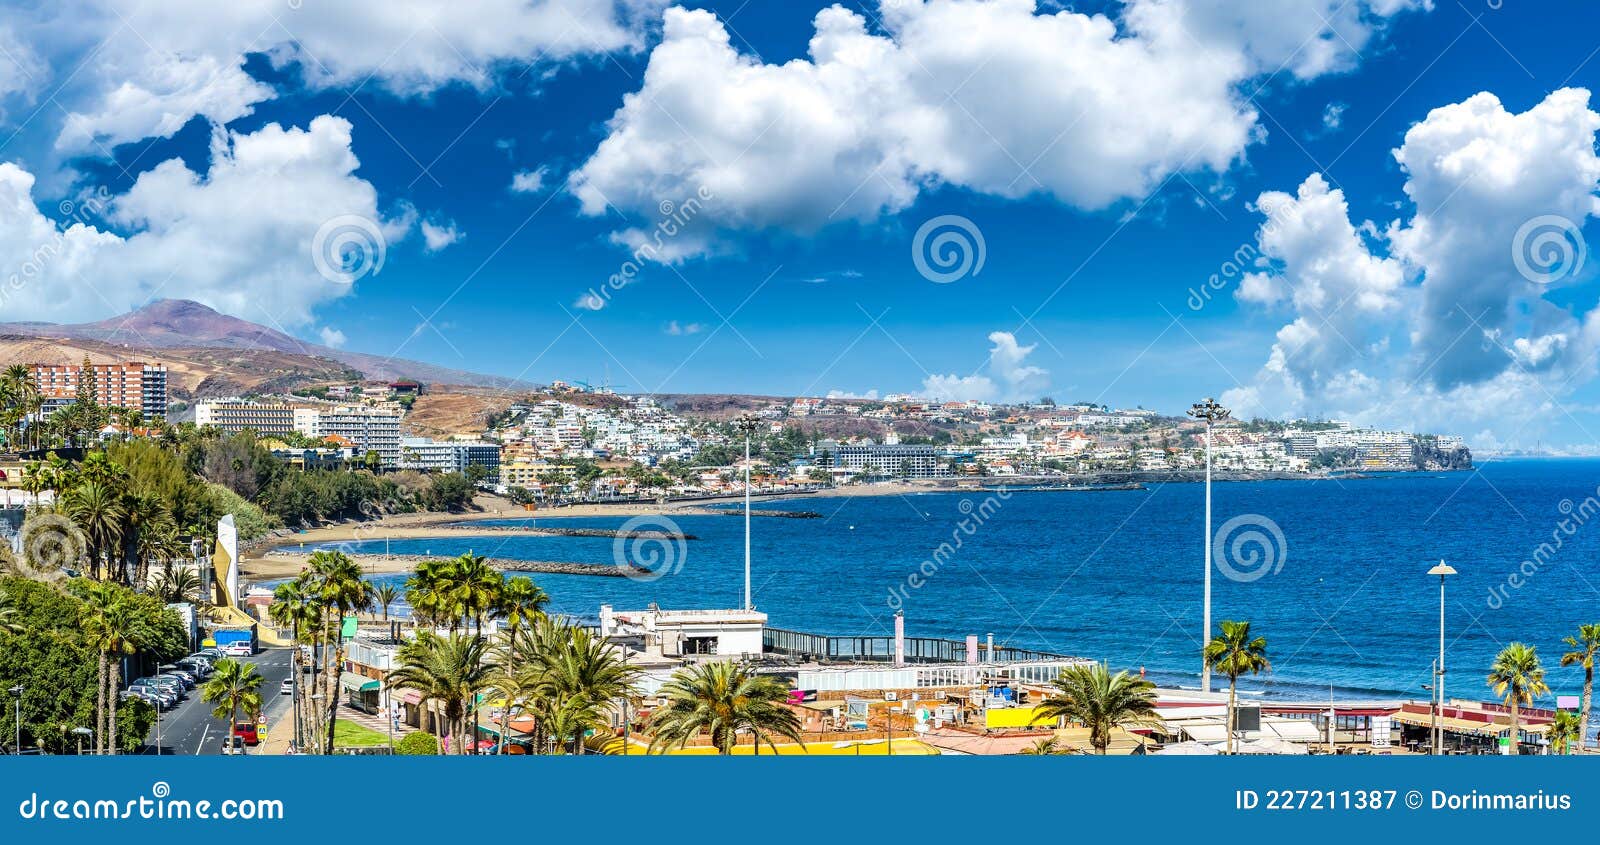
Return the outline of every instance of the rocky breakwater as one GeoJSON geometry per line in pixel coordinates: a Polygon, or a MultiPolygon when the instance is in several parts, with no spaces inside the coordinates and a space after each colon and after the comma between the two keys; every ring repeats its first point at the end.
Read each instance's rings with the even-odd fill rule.
{"type": "MultiPolygon", "coordinates": [[[[565,561],[542,561],[495,558],[486,558],[486,564],[501,572],[590,576],[603,577],[630,577],[649,573],[647,569],[634,565],[589,564],[565,561]]],[[[393,564],[402,564],[404,569],[414,569],[422,563],[454,560],[454,555],[398,554],[388,555],[381,553],[345,552],[346,555],[359,563],[363,561],[383,561],[393,564]]],[[[276,550],[267,552],[266,556],[300,557],[297,553],[276,550]]]]}
{"type": "Polygon", "coordinates": [[[431,530],[487,535],[500,535],[558,537],[580,537],[673,540],[696,540],[696,536],[688,533],[658,529],[634,529],[572,528],[495,525],[477,525],[470,523],[452,523],[443,525],[431,526],[431,530]]]}

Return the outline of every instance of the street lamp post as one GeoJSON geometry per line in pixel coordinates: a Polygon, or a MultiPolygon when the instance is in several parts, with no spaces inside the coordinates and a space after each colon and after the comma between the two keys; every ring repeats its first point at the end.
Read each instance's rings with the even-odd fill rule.
{"type": "Polygon", "coordinates": [[[746,414],[738,417],[734,422],[735,428],[745,437],[744,453],[744,609],[749,610],[753,609],[751,586],[751,474],[750,460],[751,440],[760,425],[760,419],[752,415],[746,414]]]}
{"type": "Polygon", "coordinates": [[[1427,574],[1439,576],[1439,648],[1435,668],[1436,677],[1434,687],[1434,693],[1436,701],[1436,726],[1433,731],[1432,742],[1434,755],[1443,754],[1443,734],[1442,719],[1445,702],[1444,684],[1445,678],[1445,579],[1458,573],[1442,559],[1439,564],[1430,569],[1427,574]]]}
{"type": "Polygon", "coordinates": [[[80,726],[73,728],[70,732],[77,737],[77,755],[83,756],[83,740],[84,736],[93,736],[93,730],[80,726]]]}
{"type": "MultiPolygon", "coordinates": [[[[1211,618],[1212,528],[1212,427],[1214,423],[1229,418],[1230,412],[1209,396],[1187,410],[1188,415],[1205,423],[1205,509],[1204,526],[1203,635],[1201,639],[1202,651],[1210,640],[1212,628],[1211,618]]],[[[1211,692],[1211,667],[1202,659],[1201,683],[1203,692],[1211,692]]]]}
{"type": "Polygon", "coordinates": [[[20,683],[9,688],[9,692],[15,696],[15,751],[16,755],[20,756],[22,752],[21,735],[21,714],[22,696],[24,688],[20,683]]]}

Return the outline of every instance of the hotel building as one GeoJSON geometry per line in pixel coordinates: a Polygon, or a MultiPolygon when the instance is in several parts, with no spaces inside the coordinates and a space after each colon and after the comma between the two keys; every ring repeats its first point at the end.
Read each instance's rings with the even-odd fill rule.
{"type": "Polygon", "coordinates": [[[477,465],[484,466],[488,474],[484,477],[498,479],[501,473],[501,448],[497,444],[473,441],[440,441],[427,438],[407,437],[401,440],[399,468],[426,471],[449,472],[465,472],[468,466],[477,465]]]}
{"type": "Polygon", "coordinates": [[[849,445],[823,440],[816,448],[820,464],[842,471],[849,475],[919,479],[943,477],[950,475],[932,445],[882,444],[849,445]]]}
{"type": "MultiPolygon", "coordinates": [[[[138,410],[148,419],[165,419],[168,405],[167,368],[159,363],[125,362],[114,364],[92,364],[96,401],[100,406],[138,410]]],[[[32,371],[42,399],[41,413],[46,417],[75,402],[82,370],[82,365],[55,365],[33,364],[32,371]]]]}
{"type": "Polygon", "coordinates": [[[241,399],[225,399],[196,404],[196,425],[201,426],[214,426],[226,434],[235,434],[249,429],[263,436],[281,436],[296,432],[315,437],[317,411],[282,404],[253,402],[241,399]]]}

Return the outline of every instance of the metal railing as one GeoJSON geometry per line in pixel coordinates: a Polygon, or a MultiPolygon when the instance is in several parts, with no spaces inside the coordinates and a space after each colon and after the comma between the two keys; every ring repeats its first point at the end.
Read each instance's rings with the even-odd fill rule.
{"type": "MultiPolygon", "coordinates": [[[[890,636],[831,636],[767,627],[763,633],[763,649],[765,653],[821,662],[892,662],[894,658],[894,638],[890,636]]],[[[967,659],[966,642],[939,638],[905,637],[905,658],[906,663],[942,663],[963,662],[967,659]]],[[[977,644],[979,662],[992,663],[1072,659],[1071,656],[1012,647],[996,646],[991,652],[984,641],[977,644]]]]}

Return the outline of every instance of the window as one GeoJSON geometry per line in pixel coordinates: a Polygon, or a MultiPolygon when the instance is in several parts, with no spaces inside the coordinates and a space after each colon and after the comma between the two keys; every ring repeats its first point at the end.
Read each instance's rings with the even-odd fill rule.
{"type": "Polygon", "coordinates": [[[685,639],[683,651],[685,655],[717,655],[718,638],[714,636],[690,636],[685,639]]]}

